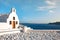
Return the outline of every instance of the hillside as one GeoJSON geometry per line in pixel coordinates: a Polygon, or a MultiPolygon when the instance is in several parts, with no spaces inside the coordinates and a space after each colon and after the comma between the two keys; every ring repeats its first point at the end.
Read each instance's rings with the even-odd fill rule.
{"type": "Polygon", "coordinates": [[[53,23],[48,23],[51,24],[60,25],[60,22],[55,22],[53,23]]]}

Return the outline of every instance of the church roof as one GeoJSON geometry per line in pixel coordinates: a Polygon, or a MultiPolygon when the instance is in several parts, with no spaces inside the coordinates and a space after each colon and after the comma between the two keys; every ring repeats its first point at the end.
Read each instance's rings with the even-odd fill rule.
{"type": "Polygon", "coordinates": [[[8,19],[9,14],[0,14],[0,22],[7,22],[7,17],[8,19]]]}

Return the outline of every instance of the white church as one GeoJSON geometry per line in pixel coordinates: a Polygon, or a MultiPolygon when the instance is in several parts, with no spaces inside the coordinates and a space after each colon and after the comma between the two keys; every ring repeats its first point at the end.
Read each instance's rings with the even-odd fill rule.
{"type": "Polygon", "coordinates": [[[16,29],[19,25],[19,21],[18,17],[16,13],[16,9],[14,8],[12,8],[10,13],[8,14],[0,14],[0,29],[3,29],[1,30],[6,29],[16,29]]]}

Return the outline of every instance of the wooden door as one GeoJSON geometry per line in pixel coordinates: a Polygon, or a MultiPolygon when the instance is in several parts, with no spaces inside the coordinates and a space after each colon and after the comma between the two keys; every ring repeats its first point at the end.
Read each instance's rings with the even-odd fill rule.
{"type": "Polygon", "coordinates": [[[13,21],[12,28],[15,28],[16,24],[15,25],[15,21],[13,21]]]}

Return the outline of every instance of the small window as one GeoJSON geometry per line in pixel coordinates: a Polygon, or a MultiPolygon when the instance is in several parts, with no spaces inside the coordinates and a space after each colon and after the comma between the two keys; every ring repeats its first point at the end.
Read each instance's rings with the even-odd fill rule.
{"type": "Polygon", "coordinates": [[[15,20],[15,17],[13,17],[13,20],[15,20]]]}
{"type": "Polygon", "coordinates": [[[16,23],[17,24],[18,24],[17,20],[16,23]]]}
{"type": "Polygon", "coordinates": [[[12,22],[10,20],[10,26],[12,22]]]}

